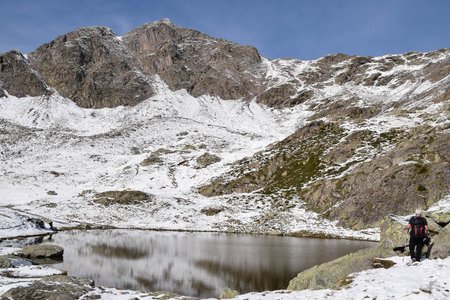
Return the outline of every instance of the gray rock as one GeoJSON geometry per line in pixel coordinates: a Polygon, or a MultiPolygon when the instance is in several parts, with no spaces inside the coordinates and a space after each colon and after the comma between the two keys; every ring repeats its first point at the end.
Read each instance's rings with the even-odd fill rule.
{"type": "Polygon", "coordinates": [[[434,258],[447,258],[450,254],[450,225],[448,225],[442,229],[439,233],[439,234],[433,237],[434,243],[434,245],[431,252],[431,257],[434,258]]]}
{"type": "Polygon", "coordinates": [[[431,211],[433,212],[428,212],[426,213],[427,217],[431,218],[432,219],[437,223],[442,224],[441,226],[445,225],[450,223],[450,211],[431,211]]]}
{"type": "Polygon", "coordinates": [[[41,229],[45,229],[45,224],[43,220],[38,218],[27,218],[27,222],[31,223],[32,224],[37,228],[41,229]]]}
{"type": "Polygon", "coordinates": [[[435,220],[429,217],[426,217],[428,225],[428,230],[429,228],[430,233],[439,233],[442,229],[443,227],[438,223],[434,221],[435,220]]]}
{"type": "Polygon", "coordinates": [[[39,96],[51,93],[50,89],[41,77],[32,67],[23,54],[15,50],[0,54],[0,97],[5,96],[4,89],[10,94],[17,97],[34,96],[39,96]]]}
{"type": "Polygon", "coordinates": [[[137,204],[148,201],[152,199],[151,195],[140,191],[127,190],[123,191],[108,191],[95,194],[92,200],[97,203],[102,205],[107,206],[115,204],[126,205],[130,205],[137,204]]]}
{"type": "Polygon", "coordinates": [[[2,299],[22,299],[45,300],[72,300],[79,299],[84,295],[93,290],[93,282],[85,279],[80,279],[63,275],[57,275],[53,276],[50,276],[41,280],[35,281],[29,285],[11,289],[2,295],[2,299]]]}
{"type": "Polygon", "coordinates": [[[377,257],[372,260],[373,262],[372,266],[375,268],[383,268],[387,269],[390,268],[396,264],[396,263],[391,260],[387,259],[383,259],[377,257]]]}
{"type": "Polygon", "coordinates": [[[61,258],[63,257],[64,249],[61,247],[56,245],[48,244],[39,244],[37,245],[33,245],[25,247],[22,251],[22,253],[25,257],[30,258],[61,258]]]}
{"type": "Polygon", "coordinates": [[[394,249],[392,248],[408,245],[409,241],[409,236],[406,231],[408,220],[395,216],[390,216],[385,218],[381,224],[380,247],[387,249],[394,249]]]}
{"type": "Polygon", "coordinates": [[[54,87],[60,94],[76,102],[79,106],[92,108],[113,107],[121,105],[134,105],[153,95],[153,90],[150,84],[148,76],[143,73],[138,62],[109,28],[103,27],[85,27],[61,36],[49,43],[43,45],[29,55],[30,61],[34,69],[38,71],[50,86],[54,87]]]}
{"type": "Polygon", "coordinates": [[[10,259],[6,256],[0,256],[0,268],[8,268],[12,267],[12,263],[10,259]]]}
{"type": "Polygon", "coordinates": [[[285,84],[271,88],[270,88],[257,96],[257,102],[263,104],[267,105],[271,107],[281,108],[286,107],[291,107],[302,103],[308,100],[312,97],[314,93],[309,90],[304,90],[299,93],[297,91],[296,82],[290,82],[285,84]]]}
{"type": "Polygon", "coordinates": [[[208,153],[204,153],[196,159],[197,164],[198,168],[204,168],[208,166],[221,161],[221,159],[219,156],[212,154],[208,153]]]}
{"type": "Polygon", "coordinates": [[[208,216],[214,216],[224,211],[224,208],[222,207],[205,207],[207,208],[203,208],[200,212],[208,216]]]}
{"type": "Polygon", "coordinates": [[[327,263],[315,266],[298,274],[295,278],[291,280],[287,289],[292,290],[315,289],[336,289],[348,283],[347,276],[355,272],[359,272],[371,268],[372,264],[373,258],[383,256],[385,251],[381,248],[373,248],[371,249],[366,249],[353,253],[347,255],[327,263]]]}
{"type": "Polygon", "coordinates": [[[229,299],[237,297],[239,294],[239,292],[235,290],[229,289],[227,288],[222,291],[219,296],[219,299],[229,299]]]}
{"type": "Polygon", "coordinates": [[[153,154],[150,155],[150,156],[143,160],[140,164],[140,165],[145,167],[148,166],[162,163],[163,161],[160,157],[160,156],[153,154]]]}

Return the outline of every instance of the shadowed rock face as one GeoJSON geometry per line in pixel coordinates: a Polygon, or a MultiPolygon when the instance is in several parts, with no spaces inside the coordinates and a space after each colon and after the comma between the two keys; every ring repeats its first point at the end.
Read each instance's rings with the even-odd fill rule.
{"type": "Polygon", "coordinates": [[[0,55],[0,97],[5,95],[3,89],[7,91],[11,95],[19,97],[30,96],[37,96],[44,95],[50,92],[50,90],[37,72],[33,70],[33,69],[25,57],[19,51],[13,50],[0,55]]]}
{"type": "Polygon", "coordinates": [[[30,54],[30,61],[33,67],[39,72],[49,85],[53,87],[62,95],[72,100],[82,107],[94,108],[111,107],[122,105],[134,105],[150,97],[153,93],[148,77],[142,73],[138,63],[109,28],[101,27],[86,27],[61,36],[49,43],[43,45],[30,54]]]}
{"type": "Polygon", "coordinates": [[[242,46],[225,40],[215,39],[197,31],[178,27],[168,21],[164,20],[157,22],[146,24],[126,34],[123,38],[124,43],[136,56],[146,71],[152,74],[157,74],[174,90],[185,89],[194,96],[198,96],[206,94],[218,96],[224,99],[250,98],[256,94],[261,84],[258,78],[261,66],[261,58],[256,48],[248,46],[242,46]]]}

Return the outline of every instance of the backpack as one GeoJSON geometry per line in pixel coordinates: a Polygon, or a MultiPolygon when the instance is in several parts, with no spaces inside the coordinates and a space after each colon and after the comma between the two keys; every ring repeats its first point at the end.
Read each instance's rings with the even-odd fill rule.
{"type": "Polygon", "coordinates": [[[410,219],[411,229],[411,237],[414,238],[422,238],[426,237],[426,231],[425,224],[426,226],[426,221],[424,218],[420,217],[414,217],[410,219]]]}

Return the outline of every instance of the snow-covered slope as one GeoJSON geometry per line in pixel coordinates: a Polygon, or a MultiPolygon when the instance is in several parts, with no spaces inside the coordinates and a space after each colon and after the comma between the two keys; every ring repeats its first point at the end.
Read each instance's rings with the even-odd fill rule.
{"type": "MultiPolygon", "coordinates": [[[[197,186],[224,172],[237,160],[264,149],[267,145],[282,139],[304,124],[311,112],[304,106],[281,110],[269,109],[253,102],[227,101],[207,96],[194,98],[183,91],[172,92],[160,81],[157,95],[137,106],[100,109],[96,110],[79,108],[72,102],[57,95],[44,98],[16,98],[11,96],[1,99],[2,139],[1,191],[0,204],[66,224],[77,222],[128,227],[258,232],[259,219],[271,211],[270,197],[259,195],[246,195],[210,198],[202,197],[195,192],[197,186]],[[94,192],[125,189],[139,190],[154,195],[156,201],[138,206],[114,206],[106,207],[91,202],[94,192]],[[203,168],[199,167],[195,159],[206,152],[219,156],[222,161],[203,168]],[[141,162],[157,149],[163,149],[160,163],[142,167],[141,162]],[[212,208],[223,211],[212,217],[201,211],[212,208]]],[[[299,202],[298,207],[294,208],[283,218],[284,222],[265,229],[276,232],[293,231],[329,231],[336,235],[341,234],[341,229],[335,229],[330,222],[321,221],[318,215],[305,211],[299,202]]],[[[16,234],[6,223],[2,228],[2,236],[16,234]]]]}
{"type": "MultiPolygon", "coordinates": [[[[65,223],[75,222],[126,227],[278,233],[304,232],[349,236],[356,234],[336,227],[316,214],[306,210],[300,198],[292,199],[289,209],[274,212],[273,207],[280,205],[274,195],[244,194],[205,198],[197,193],[197,188],[233,168],[236,161],[263,150],[269,145],[285,138],[306,124],[309,118],[336,121],[336,116],[329,107],[346,99],[353,99],[349,106],[364,109],[368,107],[380,108],[379,112],[362,119],[345,118],[337,120],[349,135],[354,130],[368,129],[379,134],[396,127],[407,130],[425,122],[432,127],[448,123],[447,101],[433,102],[437,95],[428,93],[446,82],[447,77],[433,83],[412,78],[404,79],[403,74],[419,72],[429,64],[446,60],[448,52],[432,54],[430,59],[417,60],[415,64],[398,66],[379,71],[386,57],[372,59],[364,73],[357,73],[361,81],[377,70],[377,78],[392,76],[399,79],[392,79],[386,86],[367,86],[350,81],[344,84],[335,82],[351,67],[352,58],[345,58],[341,63],[323,67],[329,74],[315,83],[307,82],[310,75],[320,71],[322,60],[305,62],[294,60],[262,61],[266,69],[266,79],[269,89],[292,83],[300,93],[305,87],[314,91],[311,99],[290,108],[272,109],[253,101],[227,100],[209,96],[193,97],[184,90],[173,92],[156,75],[154,79],[155,96],[135,106],[97,109],[80,108],[71,101],[55,93],[50,96],[17,98],[9,95],[0,99],[1,151],[0,205],[35,214],[44,218],[65,223]],[[91,201],[98,191],[139,190],[153,195],[155,200],[138,206],[104,206],[91,201]],[[197,158],[206,153],[218,156],[221,160],[205,167],[198,163],[197,158]],[[142,165],[143,160],[157,156],[156,161],[149,165],[142,165]],[[213,216],[207,214],[212,210],[216,212],[213,216]]],[[[374,234],[358,233],[358,237],[377,238],[374,234]]],[[[2,235],[12,231],[5,224],[2,235]]],[[[405,61],[410,58],[397,56],[405,61]]]]}

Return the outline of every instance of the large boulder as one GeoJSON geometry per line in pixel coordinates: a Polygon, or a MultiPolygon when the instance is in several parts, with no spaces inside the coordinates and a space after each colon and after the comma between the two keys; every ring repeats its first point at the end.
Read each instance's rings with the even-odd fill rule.
{"type": "Polygon", "coordinates": [[[134,105],[150,97],[153,93],[148,76],[143,73],[138,62],[109,28],[103,27],[84,27],[61,36],[51,42],[43,45],[29,55],[30,61],[34,69],[38,71],[50,86],[54,87],[60,94],[72,100],[82,107],[94,108],[113,107],[121,105],[134,105]]]}
{"type": "Polygon", "coordinates": [[[221,159],[219,156],[212,154],[208,153],[204,153],[196,159],[198,169],[199,168],[204,168],[208,166],[221,161],[221,159]]]}
{"type": "Polygon", "coordinates": [[[373,263],[373,258],[378,257],[383,257],[388,255],[385,250],[378,246],[377,248],[365,249],[344,256],[335,260],[319,265],[313,267],[298,274],[295,278],[291,280],[287,289],[291,290],[316,289],[334,289],[342,286],[347,283],[346,279],[349,274],[362,271],[371,268],[373,263]]]}
{"type": "Polygon", "coordinates": [[[10,259],[6,256],[0,256],[0,268],[8,268],[12,267],[12,264],[10,259]]]}
{"type": "Polygon", "coordinates": [[[79,299],[84,295],[93,290],[94,283],[90,280],[71,277],[63,275],[53,275],[55,276],[50,276],[41,280],[35,281],[29,285],[13,288],[3,294],[1,299],[22,299],[45,300],[66,300],[79,299]]]}
{"type": "Polygon", "coordinates": [[[39,244],[37,245],[33,245],[25,247],[22,251],[23,256],[27,257],[28,258],[61,258],[63,257],[64,249],[61,247],[56,245],[48,244],[39,244]]]}
{"type": "Polygon", "coordinates": [[[406,231],[408,222],[408,219],[397,216],[392,215],[385,218],[382,223],[381,226],[380,247],[387,249],[392,249],[396,247],[408,245],[409,241],[409,236],[406,231]]]}
{"type": "Polygon", "coordinates": [[[432,249],[431,256],[433,258],[446,258],[450,256],[450,225],[448,225],[442,229],[439,233],[438,235],[434,236],[434,245],[432,249]]]}

